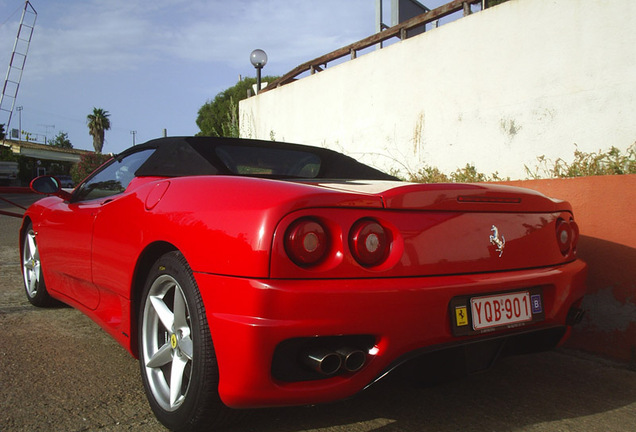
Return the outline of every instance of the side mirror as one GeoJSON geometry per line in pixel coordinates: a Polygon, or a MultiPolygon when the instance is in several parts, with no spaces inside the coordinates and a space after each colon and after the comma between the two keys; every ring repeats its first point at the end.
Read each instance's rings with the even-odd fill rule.
{"type": "Polygon", "coordinates": [[[63,190],[62,189],[60,184],[57,179],[51,176],[41,176],[32,180],[30,184],[30,189],[39,194],[50,195],[54,195],[59,197],[65,200],[70,200],[71,194],[63,190]]]}

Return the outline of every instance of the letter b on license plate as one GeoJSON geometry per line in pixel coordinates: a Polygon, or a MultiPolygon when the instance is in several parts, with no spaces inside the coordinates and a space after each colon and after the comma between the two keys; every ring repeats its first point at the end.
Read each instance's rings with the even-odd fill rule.
{"type": "Polygon", "coordinates": [[[533,306],[531,302],[530,293],[526,291],[521,292],[480,297],[470,299],[473,329],[480,330],[517,323],[532,321],[533,306]]]}

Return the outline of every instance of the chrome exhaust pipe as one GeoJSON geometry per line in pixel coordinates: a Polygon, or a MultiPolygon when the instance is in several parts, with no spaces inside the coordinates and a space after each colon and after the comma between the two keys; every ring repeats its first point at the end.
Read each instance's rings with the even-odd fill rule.
{"type": "Polygon", "coordinates": [[[312,369],[326,376],[332,375],[338,372],[342,366],[342,361],[341,357],[338,353],[324,349],[319,348],[309,351],[303,358],[303,362],[312,369]]]}
{"type": "Polygon", "coordinates": [[[582,320],[585,315],[585,310],[579,308],[573,307],[568,311],[568,314],[566,320],[566,325],[570,325],[571,326],[579,324],[582,320]]]}
{"type": "Polygon", "coordinates": [[[336,352],[342,357],[343,365],[344,369],[350,372],[356,372],[362,368],[366,362],[366,355],[364,351],[358,349],[347,347],[343,347],[336,352]]]}

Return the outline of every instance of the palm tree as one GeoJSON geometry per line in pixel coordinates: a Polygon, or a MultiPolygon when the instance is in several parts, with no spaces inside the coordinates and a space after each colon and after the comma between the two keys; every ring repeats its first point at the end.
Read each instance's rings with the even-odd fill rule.
{"type": "Polygon", "coordinates": [[[104,139],[105,131],[110,129],[109,113],[103,109],[94,107],[92,114],[87,115],[87,121],[89,130],[89,134],[93,137],[93,145],[96,153],[101,153],[104,143],[104,139]]]}

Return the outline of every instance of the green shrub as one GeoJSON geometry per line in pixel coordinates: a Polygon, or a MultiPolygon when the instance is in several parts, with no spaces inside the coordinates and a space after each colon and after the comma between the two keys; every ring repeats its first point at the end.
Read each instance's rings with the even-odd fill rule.
{"type": "MultiPolygon", "coordinates": [[[[560,178],[590,176],[607,175],[636,174],[636,142],[623,153],[620,149],[612,146],[606,153],[601,151],[588,153],[581,151],[577,147],[574,153],[574,159],[570,164],[560,157],[553,161],[543,156],[537,157],[538,165],[532,168],[524,165],[528,178],[534,179],[549,178],[560,178]]],[[[407,180],[411,182],[426,183],[435,183],[458,182],[465,183],[486,182],[507,181],[511,178],[500,178],[498,172],[488,175],[478,172],[474,165],[466,164],[465,168],[459,168],[448,175],[444,173],[437,168],[425,165],[416,172],[409,172],[407,180]]]]}
{"type": "Polygon", "coordinates": [[[606,152],[601,151],[588,153],[581,151],[577,147],[574,153],[574,160],[569,164],[561,158],[553,161],[542,156],[537,157],[538,165],[533,168],[525,167],[526,172],[530,178],[534,179],[547,178],[561,178],[606,175],[636,174],[636,142],[628,148],[624,154],[617,148],[613,146],[606,152]]]}
{"type": "Polygon", "coordinates": [[[499,177],[498,172],[493,173],[489,176],[477,171],[474,165],[466,164],[465,168],[459,168],[448,175],[442,172],[436,167],[425,165],[415,173],[410,173],[407,181],[421,183],[470,183],[507,180],[499,177]]]}
{"type": "Polygon", "coordinates": [[[408,181],[412,182],[425,183],[445,183],[450,181],[449,177],[438,169],[437,167],[433,167],[426,165],[415,173],[409,173],[408,181]]]}

